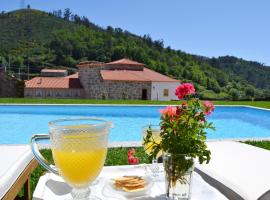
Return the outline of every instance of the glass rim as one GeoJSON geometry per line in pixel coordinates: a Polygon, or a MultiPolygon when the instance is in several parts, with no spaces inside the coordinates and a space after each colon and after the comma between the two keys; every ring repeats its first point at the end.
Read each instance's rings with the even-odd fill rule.
{"type": "Polygon", "coordinates": [[[86,126],[83,128],[93,128],[105,126],[111,127],[112,126],[112,122],[106,120],[101,118],[91,117],[72,117],[70,118],[63,118],[55,120],[48,122],[49,127],[58,128],[64,128],[66,129],[67,127],[71,129],[81,129],[81,127],[75,127],[77,126],[69,127],[73,125],[67,125],[57,124],[63,122],[85,121],[91,121],[102,122],[100,123],[94,124],[86,123],[82,125],[86,126]]]}

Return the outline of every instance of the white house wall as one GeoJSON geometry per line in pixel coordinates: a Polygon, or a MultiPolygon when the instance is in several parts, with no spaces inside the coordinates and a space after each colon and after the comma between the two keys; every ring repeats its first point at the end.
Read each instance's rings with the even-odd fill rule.
{"type": "Polygon", "coordinates": [[[151,100],[155,100],[166,101],[175,100],[179,99],[175,96],[175,91],[176,87],[180,85],[180,82],[152,82],[151,95],[151,100]],[[167,89],[169,90],[168,97],[164,96],[164,90],[167,89]]]}

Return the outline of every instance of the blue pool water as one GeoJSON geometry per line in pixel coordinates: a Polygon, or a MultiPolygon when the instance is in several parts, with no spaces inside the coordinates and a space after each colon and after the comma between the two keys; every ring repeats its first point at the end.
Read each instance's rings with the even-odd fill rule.
{"type": "MultiPolygon", "coordinates": [[[[110,137],[110,141],[141,141],[141,127],[150,123],[154,124],[158,124],[160,115],[158,111],[163,108],[160,106],[59,106],[61,105],[54,106],[44,105],[40,106],[36,105],[26,106],[10,106],[2,105],[0,108],[0,144],[24,144],[28,143],[30,138],[33,133],[48,133],[48,122],[60,118],[86,116],[94,116],[106,119],[113,122],[114,127],[111,131],[110,137]]],[[[244,107],[216,107],[214,114],[208,119],[216,125],[216,132],[210,131],[208,133],[208,139],[242,138],[265,137],[270,137],[270,111],[244,107]]]]}

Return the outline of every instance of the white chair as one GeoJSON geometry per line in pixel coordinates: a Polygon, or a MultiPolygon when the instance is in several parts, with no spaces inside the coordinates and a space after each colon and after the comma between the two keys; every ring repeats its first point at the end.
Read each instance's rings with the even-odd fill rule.
{"type": "Polygon", "coordinates": [[[31,150],[29,145],[0,145],[0,199],[4,200],[8,200],[15,199],[18,193],[23,186],[24,188],[24,199],[30,199],[30,175],[33,170],[37,167],[38,163],[34,158],[31,150]]]}
{"type": "Polygon", "coordinates": [[[270,151],[249,145],[243,143],[230,141],[221,141],[219,142],[208,142],[207,145],[211,152],[211,159],[209,164],[196,164],[196,171],[211,185],[215,187],[230,199],[261,200],[270,200],[270,151]]]}

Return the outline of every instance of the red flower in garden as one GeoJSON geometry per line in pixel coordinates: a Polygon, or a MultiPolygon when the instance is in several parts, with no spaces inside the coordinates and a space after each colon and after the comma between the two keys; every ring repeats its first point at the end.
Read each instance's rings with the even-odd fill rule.
{"type": "Polygon", "coordinates": [[[176,115],[179,116],[184,112],[184,110],[178,106],[176,109],[176,115]]]}
{"type": "Polygon", "coordinates": [[[193,85],[194,84],[189,83],[185,83],[183,84],[182,84],[176,88],[175,93],[176,96],[178,96],[179,100],[183,99],[186,95],[191,94],[195,94],[195,89],[193,85]]]}
{"type": "Polygon", "coordinates": [[[205,115],[209,115],[214,111],[214,107],[215,108],[213,103],[209,101],[204,101],[203,103],[204,109],[204,113],[205,115]]]}
{"type": "Polygon", "coordinates": [[[134,157],[134,156],[136,152],[134,148],[133,148],[129,150],[128,153],[128,163],[132,165],[138,164],[139,162],[139,158],[138,157],[134,157]]]}
{"type": "Polygon", "coordinates": [[[134,148],[133,148],[129,150],[128,151],[128,157],[133,156],[135,153],[136,152],[134,148]]]}
{"type": "Polygon", "coordinates": [[[139,164],[139,158],[131,156],[132,157],[128,157],[128,162],[130,165],[134,165],[139,164]]]}

